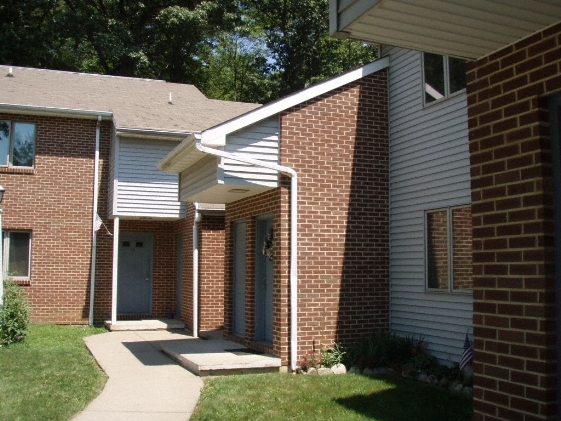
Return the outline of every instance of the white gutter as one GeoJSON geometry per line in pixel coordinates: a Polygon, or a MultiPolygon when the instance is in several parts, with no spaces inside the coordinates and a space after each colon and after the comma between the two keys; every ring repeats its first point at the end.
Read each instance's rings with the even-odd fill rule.
{"type": "Polygon", "coordinates": [[[92,241],[91,264],[90,289],[89,323],[89,325],[93,325],[94,321],[94,308],[95,286],[96,263],[97,231],[95,228],[98,206],[98,199],[99,189],[98,185],[99,169],[100,132],[101,128],[102,115],[98,115],[96,130],[95,146],[94,167],[93,194],[92,226],[92,241]]]}
{"type": "Polygon", "coordinates": [[[0,111],[8,113],[21,113],[35,115],[45,115],[66,117],[70,115],[76,118],[97,119],[100,117],[107,119],[111,119],[113,117],[113,113],[109,111],[62,108],[42,106],[25,105],[4,103],[0,103],[0,111]]]}
{"type": "Polygon", "coordinates": [[[112,278],[112,290],[111,313],[111,325],[114,326],[117,321],[117,304],[118,282],[118,270],[119,248],[120,219],[118,215],[114,219],[113,232],[113,255],[112,278]]]}
{"type": "Polygon", "coordinates": [[[298,348],[297,325],[297,290],[298,286],[297,265],[297,236],[298,232],[297,227],[297,174],[295,170],[291,168],[250,158],[203,146],[200,139],[195,139],[195,147],[202,152],[207,154],[269,169],[285,174],[291,177],[291,209],[290,224],[291,228],[290,235],[290,315],[291,318],[290,323],[291,328],[290,339],[290,359],[292,371],[295,371],[297,367],[298,348]]]}
{"type": "Polygon", "coordinates": [[[198,239],[198,223],[201,219],[201,214],[199,211],[199,204],[194,202],[195,210],[193,228],[193,330],[192,328],[193,337],[198,337],[198,309],[199,305],[198,300],[198,276],[199,258],[198,254],[199,250],[198,239]]]}

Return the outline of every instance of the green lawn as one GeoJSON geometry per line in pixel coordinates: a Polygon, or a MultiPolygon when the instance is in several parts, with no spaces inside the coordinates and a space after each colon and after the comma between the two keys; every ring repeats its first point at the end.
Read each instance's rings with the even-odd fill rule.
{"type": "Polygon", "coordinates": [[[414,381],[395,378],[377,378],[351,374],[347,375],[313,376],[281,374],[264,374],[223,377],[207,379],[196,412],[190,421],[279,420],[350,420],[405,421],[466,421],[472,419],[472,399],[468,397],[434,386],[414,381]]]}
{"type": "Polygon", "coordinates": [[[25,342],[0,348],[0,420],[21,421],[27,420],[56,421],[69,420],[99,394],[106,381],[106,376],[98,367],[86,348],[82,338],[94,334],[105,332],[105,329],[88,327],[41,325],[31,325],[25,342]]]}

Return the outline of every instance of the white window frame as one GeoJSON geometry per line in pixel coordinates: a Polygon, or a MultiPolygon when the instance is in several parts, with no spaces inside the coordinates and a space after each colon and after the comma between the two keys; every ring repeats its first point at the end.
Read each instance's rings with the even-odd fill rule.
{"type": "Polygon", "coordinates": [[[31,258],[33,237],[32,231],[26,230],[3,230],[3,252],[2,261],[3,265],[2,269],[4,277],[4,279],[11,279],[14,281],[29,281],[31,277],[31,270],[32,262],[31,258]],[[28,258],[28,271],[27,275],[21,276],[13,276],[9,274],[9,261],[10,241],[10,237],[12,233],[29,233],[28,258]]]}
{"type": "Polygon", "coordinates": [[[427,88],[427,84],[425,81],[425,52],[421,53],[422,59],[422,98],[424,107],[431,106],[434,104],[438,103],[466,92],[466,88],[461,89],[452,93],[450,91],[450,83],[449,56],[439,55],[441,54],[435,54],[441,56],[443,60],[444,82],[444,86],[445,92],[442,97],[430,102],[426,101],[427,88]]]}
{"type": "Polygon", "coordinates": [[[7,120],[0,120],[0,122],[8,123],[9,127],[9,137],[8,156],[7,163],[0,163],[0,167],[15,168],[34,168],[35,166],[36,153],[37,143],[37,124],[32,122],[21,121],[7,120]],[[14,146],[15,124],[27,124],[34,125],[34,140],[33,161],[31,166],[22,166],[13,164],[13,157],[14,155],[13,150],[14,146]]]}
{"type": "Polygon", "coordinates": [[[474,289],[454,289],[454,284],[453,237],[452,214],[455,209],[461,209],[467,207],[471,207],[471,204],[465,204],[461,205],[458,205],[425,210],[424,215],[424,262],[425,290],[426,292],[459,294],[472,294],[474,289]],[[441,288],[433,288],[429,287],[429,264],[428,257],[429,247],[428,242],[429,238],[428,231],[429,228],[427,218],[428,214],[439,212],[446,211],[447,237],[448,283],[447,289],[441,288]]]}

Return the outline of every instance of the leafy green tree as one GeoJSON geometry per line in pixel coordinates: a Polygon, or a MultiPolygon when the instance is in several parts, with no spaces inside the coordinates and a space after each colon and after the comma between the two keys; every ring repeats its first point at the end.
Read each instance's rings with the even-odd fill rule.
{"type": "Polygon", "coordinates": [[[313,83],[341,73],[346,70],[368,63],[376,58],[376,47],[353,41],[343,41],[330,38],[328,34],[329,13],[329,0],[242,0],[244,11],[252,20],[254,27],[262,28],[270,55],[271,77],[275,86],[271,100],[306,87],[313,83]]]}
{"type": "Polygon", "coordinates": [[[1,0],[0,5],[0,63],[10,64],[33,67],[46,67],[52,65],[52,55],[51,50],[55,44],[53,35],[48,28],[54,12],[58,6],[55,0],[1,0]]]}
{"type": "Polygon", "coordinates": [[[232,34],[224,33],[217,38],[216,42],[208,56],[206,70],[208,77],[207,83],[203,88],[204,93],[211,98],[247,102],[261,103],[269,99],[271,95],[268,71],[267,54],[262,38],[237,32],[232,34]]]}
{"type": "Polygon", "coordinates": [[[1,0],[0,5],[0,62],[6,64],[137,77],[158,78],[173,82],[191,83],[201,88],[211,97],[256,102],[267,102],[373,60],[376,52],[374,47],[351,41],[334,40],[328,36],[328,0],[34,0],[1,0]]]}

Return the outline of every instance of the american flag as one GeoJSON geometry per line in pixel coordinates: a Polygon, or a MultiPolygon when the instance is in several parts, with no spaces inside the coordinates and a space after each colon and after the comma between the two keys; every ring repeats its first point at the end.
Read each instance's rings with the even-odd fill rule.
{"type": "Polygon", "coordinates": [[[467,332],[466,334],[464,344],[464,348],[460,361],[460,365],[459,363],[460,370],[462,370],[472,361],[473,357],[473,352],[469,339],[467,332]]]}
{"type": "Polygon", "coordinates": [[[98,214],[96,214],[96,217],[94,222],[93,229],[94,232],[98,231],[101,228],[102,222],[103,224],[102,220],[98,214]]]}

